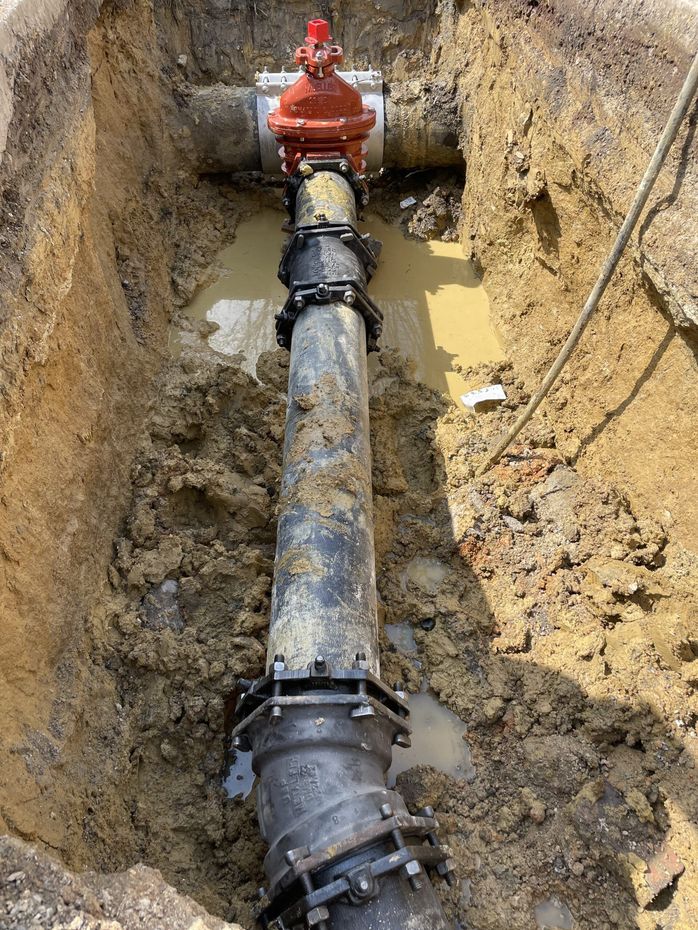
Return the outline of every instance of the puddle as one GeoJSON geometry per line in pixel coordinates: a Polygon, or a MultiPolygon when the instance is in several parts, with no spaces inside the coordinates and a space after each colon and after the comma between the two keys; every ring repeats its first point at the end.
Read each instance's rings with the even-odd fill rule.
{"type": "Polygon", "coordinates": [[[538,904],[534,911],[536,924],[539,930],[573,930],[574,922],[571,912],[565,903],[556,898],[552,898],[538,904]]]}
{"type": "Polygon", "coordinates": [[[387,776],[387,787],[394,787],[396,778],[401,773],[417,765],[428,764],[441,771],[458,779],[469,781],[476,776],[469,747],[462,737],[465,729],[463,721],[440,703],[432,692],[424,691],[409,697],[410,722],[413,729],[411,749],[393,749],[393,761],[387,776]]]}
{"type": "Polygon", "coordinates": [[[436,594],[448,571],[448,567],[442,562],[434,558],[426,557],[415,557],[408,564],[401,576],[402,588],[405,592],[409,581],[428,594],[436,594]]]}
{"type": "MultiPolygon", "coordinates": [[[[470,263],[465,258],[459,243],[421,242],[404,239],[401,230],[374,217],[361,226],[384,242],[380,264],[368,290],[386,315],[382,345],[396,348],[415,362],[417,377],[435,389],[449,394],[460,407],[460,397],[470,386],[452,369],[455,362],[465,366],[502,358],[501,346],[490,323],[488,299],[470,263]]],[[[185,311],[190,320],[216,323],[219,328],[207,337],[209,346],[222,354],[245,354],[244,368],[253,374],[259,354],[275,347],[274,316],[286,300],[287,292],[277,278],[280,250],[286,236],[280,229],[285,215],[273,209],[262,209],[239,224],[235,241],[221,251],[208,271],[209,285],[200,290],[185,311]]],[[[188,331],[174,330],[170,340],[172,352],[178,352],[181,346],[202,337],[188,331]]]]}
{"type": "Polygon", "coordinates": [[[502,347],[490,320],[488,297],[470,262],[465,258],[460,243],[426,242],[405,239],[400,229],[372,216],[363,226],[384,243],[381,260],[369,288],[372,297],[385,313],[382,346],[396,348],[416,362],[416,377],[441,393],[448,393],[461,409],[460,396],[472,387],[454,369],[454,365],[470,366],[482,362],[494,362],[503,358],[502,347]]]}
{"type": "MultiPolygon", "coordinates": [[[[274,316],[280,309],[287,296],[287,291],[277,277],[282,245],[288,235],[280,229],[286,214],[272,209],[264,209],[239,223],[235,240],[218,254],[207,276],[213,282],[199,291],[185,311],[186,316],[195,321],[206,321],[218,324],[219,329],[208,336],[208,344],[216,351],[229,355],[244,353],[245,361],[242,367],[254,375],[257,358],[261,353],[276,347],[274,316]]],[[[196,334],[176,330],[171,340],[171,347],[175,352],[188,341],[200,338],[196,334]]]]}
{"type": "Polygon", "coordinates": [[[385,624],[384,629],[390,642],[394,644],[400,652],[407,654],[416,653],[417,647],[412,626],[407,623],[401,623],[399,624],[385,624]]]}
{"type": "Polygon", "coordinates": [[[252,753],[232,750],[229,770],[223,784],[229,798],[247,798],[254,788],[256,776],[252,769],[252,753]]]}

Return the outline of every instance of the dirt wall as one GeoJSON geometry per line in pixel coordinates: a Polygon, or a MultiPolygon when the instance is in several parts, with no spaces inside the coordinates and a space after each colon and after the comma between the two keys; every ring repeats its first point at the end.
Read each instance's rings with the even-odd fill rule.
{"type": "MultiPolygon", "coordinates": [[[[582,8],[571,2],[519,5],[496,3],[475,3],[453,20],[457,47],[469,49],[459,86],[464,103],[464,149],[468,170],[464,196],[464,238],[481,267],[495,313],[517,368],[533,391],[567,335],[606,257],[690,64],[698,26],[686,4],[593,3],[582,8]]],[[[694,546],[698,524],[692,475],[696,449],[694,418],[698,387],[696,360],[696,279],[693,252],[698,186],[694,148],[695,104],[659,179],[640,228],[576,354],[544,408],[559,447],[588,474],[609,473],[634,502],[669,521],[685,544],[694,546]]]]}
{"type": "Polygon", "coordinates": [[[2,20],[5,143],[0,168],[2,231],[0,242],[0,347],[3,381],[0,415],[2,452],[0,514],[0,613],[3,630],[0,689],[6,720],[2,735],[0,824],[12,832],[55,848],[72,861],[84,863],[83,814],[90,805],[83,780],[70,767],[82,754],[89,759],[97,783],[102,764],[89,719],[94,702],[113,702],[114,685],[90,664],[91,648],[99,633],[90,626],[89,610],[105,584],[114,533],[130,498],[130,464],[145,421],[172,306],[192,292],[204,242],[216,242],[234,214],[228,201],[180,176],[162,114],[167,101],[161,92],[154,52],[158,45],[149,4],[22,4],[14,5],[2,20]]]}

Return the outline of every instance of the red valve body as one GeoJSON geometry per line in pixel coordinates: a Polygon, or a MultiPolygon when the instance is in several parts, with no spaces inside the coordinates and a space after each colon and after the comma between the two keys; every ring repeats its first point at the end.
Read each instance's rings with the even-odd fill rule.
{"type": "Polygon", "coordinates": [[[346,158],[360,175],[365,169],[366,140],[376,121],[375,111],[364,104],[360,93],[335,73],[335,65],[343,61],[343,49],[332,42],[327,21],[314,20],[308,23],[308,34],[305,45],[296,49],[296,63],[304,65],[304,73],[281,95],[279,108],[268,115],[268,125],[282,147],[280,151],[284,173],[292,175],[303,158],[346,158]]]}

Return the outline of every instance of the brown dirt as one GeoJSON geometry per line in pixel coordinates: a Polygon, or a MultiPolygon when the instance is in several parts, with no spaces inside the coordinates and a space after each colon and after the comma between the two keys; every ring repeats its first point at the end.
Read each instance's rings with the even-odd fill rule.
{"type": "MultiPolygon", "coordinates": [[[[675,226],[691,199],[690,126],[679,141],[672,175],[663,178],[661,209],[648,219],[640,247],[632,249],[571,366],[513,454],[483,479],[473,479],[476,464],[533,388],[573,321],[608,245],[658,125],[632,56],[628,91],[615,60],[599,70],[597,117],[616,129],[613,142],[584,134],[589,89],[568,64],[580,49],[598,57],[609,37],[564,28],[571,3],[530,5],[525,16],[507,3],[417,4],[380,4],[380,31],[368,25],[365,0],[356,0],[337,13],[345,44],[375,62],[395,50],[385,73],[401,81],[423,73],[425,94],[453,120],[469,162],[462,206],[448,175],[393,179],[373,200],[384,216],[396,217],[395,200],[414,191],[420,206],[401,218],[412,236],[450,236],[458,225],[482,271],[510,362],[467,373],[474,385],[501,379],[509,396],[504,406],[469,420],[411,378],[399,358],[386,354],[373,384],[374,494],[381,621],[412,624],[424,672],[440,699],[463,719],[477,778],[466,785],[424,766],[399,778],[410,804],[433,804],[454,849],[462,884],[443,898],[463,928],[529,930],[535,905],[553,895],[565,900],[581,930],[694,930],[698,926],[696,745],[698,644],[696,634],[695,339],[680,310],[690,315],[691,274],[675,226]],[[412,558],[438,558],[448,571],[435,592],[403,581],[412,558]]],[[[214,249],[232,237],[239,214],[277,193],[194,176],[177,125],[177,94],[186,82],[247,81],[256,63],[284,64],[301,8],[263,4],[255,21],[248,5],[163,5],[124,0],[64,18],[17,79],[18,111],[2,167],[2,322],[0,597],[4,636],[0,670],[0,827],[96,877],[76,878],[15,841],[2,845],[4,926],[27,926],[25,901],[46,905],[37,925],[57,926],[56,887],[78,883],[69,916],[101,930],[142,926],[108,903],[151,882],[150,903],[170,894],[150,873],[99,879],[141,861],[217,915],[252,927],[252,901],[263,876],[253,800],[230,801],[221,787],[231,695],[236,677],[257,675],[264,664],[288,360],[280,351],[260,359],[258,383],[228,359],[189,350],[172,362],[164,349],[171,314],[189,299],[214,249]]],[[[420,686],[412,661],[383,639],[384,677],[420,686]]],[[[656,42],[655,88],[664,107],[676,88],[660,69],[673,47],[656,42]]],[[[183,926],[221,926],[168,898],[167,919],[184,907],[183,926]]],[[[143,919],[161,920],[154,903],[143,919]]]]}

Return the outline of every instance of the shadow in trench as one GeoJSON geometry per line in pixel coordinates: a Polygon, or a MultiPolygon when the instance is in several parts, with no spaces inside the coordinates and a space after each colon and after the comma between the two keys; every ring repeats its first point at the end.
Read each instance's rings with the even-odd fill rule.
{"type": "MultiPolygon", "coordinates": [[[[676,733],[692,733],[696,715],[686,705],[690,690],[680,669],[693,667],[693,649],[675,638],[676,657],[668,656],[663,617],[666,609],[655,564],[640,565],[630,549],[622,558],[600,557],[628,515],[619,513],[611,489],[584,481],[548,451],[502,469],[489,483],[459,480],[454,464],[468,432],[447,419],[442,401],[410,382],[385,379],[377,379],[372,404],[378,584],[384,623],[410,625],[418,649],[414,656],[383,639],[383,677],[389,681],[403,677],[414,692],[424,675],[444,705],[461,717],[475,767],[474,781],[459,781],[425,763],[398,776],[398,787],[412,806],[434,805],[457,861],[461,880],[456,891],[441,890],[457,926],[474,930],[526,930],[547,917],[576,928],[672,928],[697,925],[690,853],[698,802],[690,747],[676,733]],[[597,579],[605,572],[642,576],[645,592],[611,595],[597,579]],[[428,558],[445,568],[439,584],[424,583],[408,566],[428,558]]],[[[394,377],[400,363],[388,357],[386,375],[394,377]]]]}

